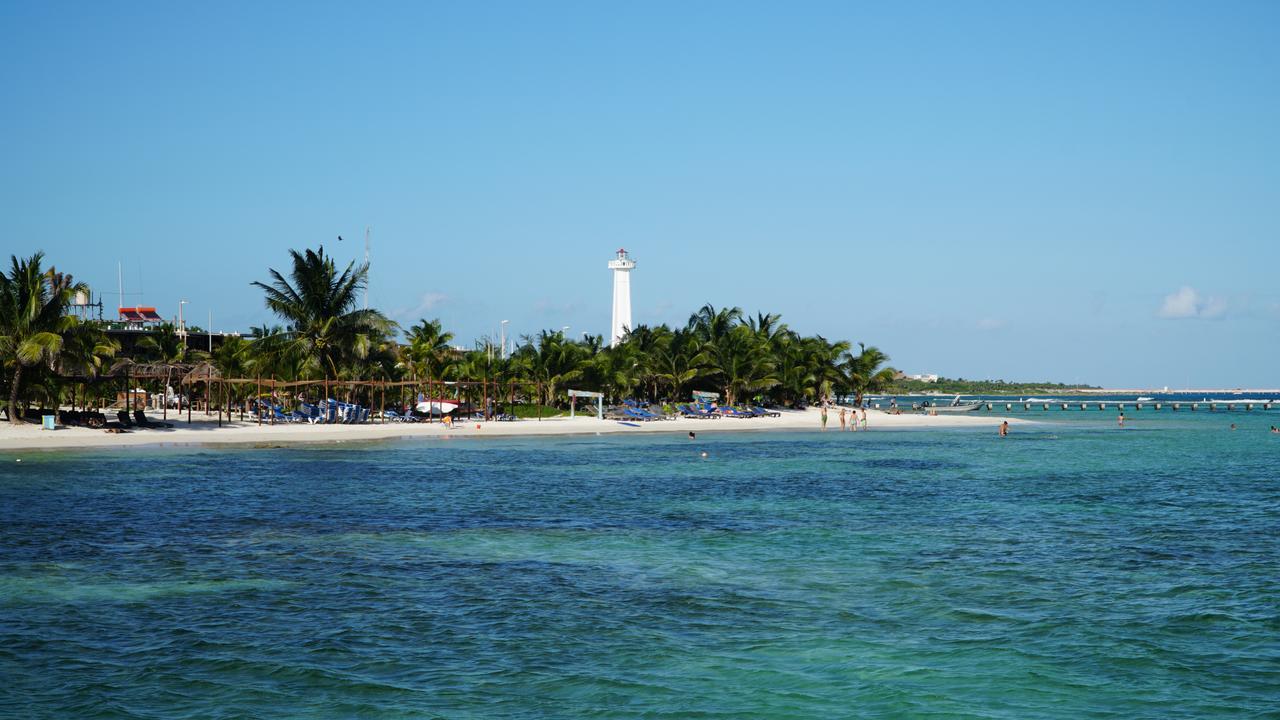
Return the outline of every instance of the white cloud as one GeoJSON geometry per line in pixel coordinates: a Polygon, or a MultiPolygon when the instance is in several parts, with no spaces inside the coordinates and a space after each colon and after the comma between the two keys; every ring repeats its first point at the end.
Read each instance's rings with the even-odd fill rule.
{"type": "Polygon", "coordinates": [[[976,325],[977,329],[983,331],[991,331],[1003,328],[1007,323],[1003,320],[987,317],[978,321],[976,325]]]}
{"type": "Polygon", "coordinates": [[[394,317],[410,319],[415,321],[439,306],[449,303],[452,299],[447,294],[439,292],[426,292],[421,296],[417,305],[411,308],[400,309],[393,313],[394,317]]]}
{"type": "Polygon", "coordinates": [[[1211,319],[1222,316],[1226,312],[1227,306],[1225,299],[1217,297],[1203,297],[1193,288],[1189,286],[1183,286],[1173,293],[1166,296],[1158,313],[1160,317],[1172,319],[1193,318],[1211,319]]]}

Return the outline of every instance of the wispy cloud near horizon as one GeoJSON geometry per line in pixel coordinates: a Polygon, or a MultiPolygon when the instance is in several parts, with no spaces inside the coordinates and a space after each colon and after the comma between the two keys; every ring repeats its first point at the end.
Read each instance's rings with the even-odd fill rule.
{"type": "Polygon", "coordinates": [[[1166,296],[1158,312],[1158,316],[1167,319],[1185,319],[1189,318],[1210,319],[1220,317],[1226,312],[1227,306],[1225,299],[1211,296],[1203,297],[1193,288],[1189,286],[1183,286],[1176,291],[1166,296]]]}
{"type": "Polygon", "coordinates": [[[449,303],[452,299],[448,294],[440,292],[426,292],[421,295],[418,304],[412,307],[399,309],[392,313],[393,319],[412,320],[420,319],[424,314],[449,303]]]}

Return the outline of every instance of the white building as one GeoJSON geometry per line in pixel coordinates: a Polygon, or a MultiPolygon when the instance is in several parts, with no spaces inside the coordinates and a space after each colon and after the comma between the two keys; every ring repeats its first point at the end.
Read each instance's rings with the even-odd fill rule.
{"type": "Polygon", "coordinates": [[[613,271],[613,297],[610,347],[617,346],[621,340],[632,326],[630,291],[630,272],[635,266],[635,262],[628,257],[626,249],[618,249],[616,258],[608,263],[608,267],[613,271]]]}
{"type": "Polygon", "coordinates": [[[914,380],[929,383],[933,383],[938,381],[939,377],[937,374],[916,374],[905,376],[910,380],[914,380]]]}

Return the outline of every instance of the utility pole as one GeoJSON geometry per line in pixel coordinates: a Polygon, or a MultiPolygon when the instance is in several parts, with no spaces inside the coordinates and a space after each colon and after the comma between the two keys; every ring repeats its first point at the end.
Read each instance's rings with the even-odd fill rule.
{"type": "MultiPolygon", "coordinates": [[[[370,244],[371,226],[366,226],[365,251],[365,261],[366,269],[369,265],[370,261],[370,244]]],[[[368,311],[369,287],[369,280],[366,274],[366,284],[364,296],[364,309],[368,311]]]]}

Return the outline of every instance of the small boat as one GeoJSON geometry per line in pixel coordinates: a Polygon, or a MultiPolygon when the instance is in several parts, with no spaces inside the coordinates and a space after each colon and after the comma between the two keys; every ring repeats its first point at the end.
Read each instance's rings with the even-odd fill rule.
{"type": "Polygon", "coordinates": [[[447,414],[458,408],[460,401],[456,399],[438,398],[425,398],[416,403],[415,410],[419,413],[433,415],[440,415],[447,414]]]}
{"type": "Polygon", "coordinates": [[[914,405],[913,408],[930,414],[937,413],[958,413],[974,411],[982,407],[983,403],[975,401],[966,403],[961,403],[959,395],[956,395],[949,404],[934,404],[929,401],[925,401],[914,405]]]}
{"type": "Polygon", "coordinates": [[[1156,399],[1152,397],[1142,396],[1136,398],[1135,402],[1154,402],[1156,399]]]}

